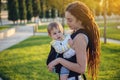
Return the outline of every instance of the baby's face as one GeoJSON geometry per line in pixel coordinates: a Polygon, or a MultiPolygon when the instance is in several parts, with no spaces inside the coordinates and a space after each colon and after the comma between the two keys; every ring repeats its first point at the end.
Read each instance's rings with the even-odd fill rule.
{"type": "Polygon", "coordinates": [[[57,40],[63,40],[64,37],[63,32],[62,32],[58,29],[57,28],[53,28],[53,30],[51,30],[51,34],[50,35],[52,39],[57,40]]]}

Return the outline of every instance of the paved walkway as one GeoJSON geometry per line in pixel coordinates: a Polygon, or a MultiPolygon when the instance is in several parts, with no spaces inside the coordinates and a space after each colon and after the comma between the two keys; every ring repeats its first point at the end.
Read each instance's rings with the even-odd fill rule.
{"type": "MultiPolygon", "coordinates": [[[[107,38],[107,42],[112,43],[120,44],[120,40],[108,39],[107,38]]],[[[104,41],[104,38],[100,38],[101,41],[104,41]]]]}
{"type": "Polygon", "coordinates": [[[33,25],[35,24],[31,25],[19,26],[16,27],[16,33],[10,37],[2,39],[0,39],[0,52],[3,51],[3,50],[8,48],[26,39],[34,34],[33,31],[33,25]]]}
{"type": "MultiPolygon", "coordinates": [[[[0,52],[18,43],[30,37],[30,36],[37,35],[44,36],[48,36],[48,34],[46,33],[35,33],[34,35],[33,29],[34,23],[33,25],[29,24],[30,25],[21,26],[17,26],[16,31],[16,33],[12,36],[4,39],[0,39],[0,52]]],[[[115,43],[120,44],[120,41],[117,40],[107,39],[107,42],[115,43]]],[[[101,41],[103,41],[103,38],[101,38],[101,41]]]]}

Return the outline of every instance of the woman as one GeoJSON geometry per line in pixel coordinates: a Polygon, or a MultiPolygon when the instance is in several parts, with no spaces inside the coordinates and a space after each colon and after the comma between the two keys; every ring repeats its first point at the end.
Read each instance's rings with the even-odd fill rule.
{"type": "Polygon", "coordinates": [[[69,28],[73,30],[73,32],[71,36],[73,40],[73,47],[76,53],[76,55],[70,59],[73,59],[73,61],[69,61],[62,58],[58,58],[52,61],[48,64],[48,69],[51,71],[57,64],[61,64],[62,65],[72,71],[71,72],[69,75],[69,79],[68,80],[72,79],[70,78],[75,78],[72,80],[79,80],[78,76],[85,73],[86,68],[87,66],[88,72],[92,78],[92,80],[95,80],[97,77],[98,70],[100,59],[100,36],[99,32],[98,27],[95,22],[91,11],[90,10],[84,3],[80,2],[77,1],[77,2],[70,3],[67,7],[65,13],[65,17],[67,21],[69,28]]]}

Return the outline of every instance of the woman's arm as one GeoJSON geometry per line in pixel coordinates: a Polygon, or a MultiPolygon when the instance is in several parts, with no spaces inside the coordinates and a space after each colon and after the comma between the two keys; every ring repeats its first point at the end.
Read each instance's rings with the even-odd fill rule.
{"type": "Polygon", "coordinates": [[[55,60],[48,65],[49,70],[51,70],[51,68],[53,68],[56,64],[60,64],[59,63],[68,68],[68,69],[73,71],[76,72],[83,74],[85,71],[87,63],[87,55],[86,51],[87,43],[85,37],[84,38],[83,34],[78,34],[73,40],[73,46],[75,50],[76,54],[77,63],[74,63],[61,58],[59,58],[55,60]]]}

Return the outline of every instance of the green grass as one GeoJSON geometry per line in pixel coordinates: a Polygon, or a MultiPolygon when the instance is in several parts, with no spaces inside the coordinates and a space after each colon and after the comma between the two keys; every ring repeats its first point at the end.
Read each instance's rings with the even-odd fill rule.
{"type": "MultiPolygon", "coordinates": [[[[120,22],[107,22],[107,27],[117,27],[119,25],[120,27],[120,22]]],[[[104,27],[104,23],[99,23],[97,24],[101,27],[104,27]]]]}
{"type": "Polygon", "coordinates": [[[40,25],[42,26],[38,26],[38,32],[47,32],[47,25],[40,25]]]}
{"type": "Polygon", "coordinates": [[[14,26],[9,25],[2,25],[4,26],[0,26],[0,31],[3,30],[5,30],[14,26]]]}
{"type": "Polygon", "coordinates": [[[0,53],[0,76],[4,78],[4,80],[49,80],[50,77],[51,79],[52,80],[57,80],[56,77],[56,75],[51,74],[53,73],[48,72],[47,68],[45,62],[46,64],[46,60],[49,50],[49,44],[48,44],[50,40],[50,39],[47,38],[49,37],[45,37],[35,36],[33,37],[32,37],[12,47],[0,53]]]}
{"type": "Polygon", "coordinates": [[[0,31],[3,30],[4,30],[14,27],[19,25],[16,24],[9,24],[5,25],[0,25],[0,31]]]}
{"type": "MultiPolygon", "coordinates": [[[[4,25],[0,25],[0,31],[3,30],[5,30],[9,28],[14,27],[19,25],[20,26],[25,26],[26,24],[22,23],[18,24],[10,24],[4,25]]],[[[27,24],[29,24],[34,23],[32,22],[28,22],[27,24]]]]}
{"type": "MultiPolygon", "coordinates": [[[[119,36],[120,32],[120,29],[117,28],[117,26],[120,26],[120,22],[112,22],[110,23],[111,22],[107,23],[106,31],[107,35],[106,33],[107,38],[116,39],[116,40],[120,40],[120,34],[119,36]]],[[[101,27],[100,28],[101,37],[103,37],[104,29],[104,24],[102,23],[97,24],[101,27]]]]}
{"type": "MultiPolygon", "coordinates": [[[[106,33],[108,34],[106,34],[107,38],[109,38],[119,40],[120,40],[120,29],[118,29],[114,27],[107,27],[106,33]]],[[[103,27],[100,27],[101,37],[103,37],[104,29],[103,27]]]]}
{"type": "MultiPolygon", "coordinates": [[[[50,49],[49,42],[50,42],[50,38],[49,37],[39,36],[34,36],[30,38],[13,46],[10,48],[1,52],[0,53],[0,77],[4,78],[2,79],[5,80],[58,80],[58,78],[57,74],[49,72],[47,69],[46,63],[46,59],[50,49]]],[[[97,80],[120,80],[120,63],[119,65],[120,60],[119,55],[120,57],[120,45],[118,44],[113,44],[109,43],[105,45],[105,44],[102,43],[101,64],[99,76],[99,79],[97,80]]]]}
{"type": "Polygon", "coordinates": [[[120,73],[120,63],[119,65],[120,60],[119,55],[120,57],[120,44],[109,44],[111,43],[106,44],[106,45],[102,43],[101,50],[101,65],[100,69],[99,78],[98,80],[120,80],[120,75],[119,77],[120,73]]]}

